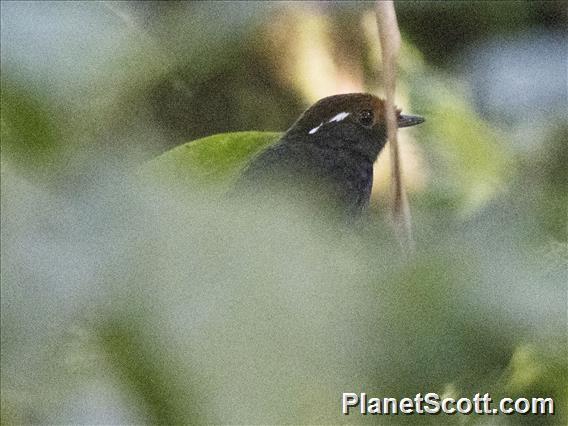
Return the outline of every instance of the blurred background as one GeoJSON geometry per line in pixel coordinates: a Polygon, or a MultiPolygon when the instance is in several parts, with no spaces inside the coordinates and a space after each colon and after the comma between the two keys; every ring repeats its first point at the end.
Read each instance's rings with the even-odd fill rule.
{"type": "Polygon", "coordinates": [[[568,407],[567,264],[568,149],[566,4],[562,2],[395,2],[403,39],[396,102],[404,111],[427,117],[423,125],[400,132],[403,170],[410,200],[417,252],[404,260],[388,228],[388,152],[376,162],[372,204],[373,218],[366,230],[342,232],[290,208],[290,212],[236,214],[215,201],[178,193],[170,187],[147,188],[130,173],[169,148],[212,134],[246,130],[285,131],[308,106],[331,94],[361,91],[383,94],[380,51],[372,2],[6,2],[1,5],[2,327],[2,420],[5,424],[286,423],[400,422],[405,423],[566,424],[568,407]],[[340,392],[363,392],[396,398],[430,392],[459,397],[488,392],[495,396],[554,396],[556,416],[364,417],[340,417],[340,392]]]}

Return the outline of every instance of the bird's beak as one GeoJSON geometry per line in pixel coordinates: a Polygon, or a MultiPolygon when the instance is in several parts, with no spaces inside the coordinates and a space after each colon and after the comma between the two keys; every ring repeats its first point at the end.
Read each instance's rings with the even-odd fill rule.
{"type": "Polygon", "coordinates": [[[418,116],[406,115],[402,115],[402,114],[397,117],[398,128],[408,127],[417,125],[422,123],[426,120],[422,117],[418,116]]]}

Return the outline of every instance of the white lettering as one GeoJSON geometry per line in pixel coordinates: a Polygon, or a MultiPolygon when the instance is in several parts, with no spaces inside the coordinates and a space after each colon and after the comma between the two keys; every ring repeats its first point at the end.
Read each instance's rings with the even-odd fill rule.
{"type": "Polygon", "coordinates": [[[427,393],[424,398],[425,403],[427,404],[424,408],[426,412],[426,413],[433,414],[438,414],[440,411],[440,398],[438,394],[434,393],[427,393]]]}
{"type": "Polygon", "coordinates": [[[343,393],[342,400],[342,412],[345,416],[349,414],[349,407],[356,407],[359,402],[359,400],[358,396],[354,393],[343,393]]]}

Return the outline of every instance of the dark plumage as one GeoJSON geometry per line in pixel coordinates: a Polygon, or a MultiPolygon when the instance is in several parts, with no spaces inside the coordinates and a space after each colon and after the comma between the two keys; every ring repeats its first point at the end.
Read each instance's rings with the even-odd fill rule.
{"type": "MultiPolygon", "coordinates": [[[[293,194],[302,194],[319,201],[330,203],[349,214],[358,214],[369,204],[373,177],[373,164],[386,142],[386,126],[384,118],[384,101],[370,94],[344,94],[324,98],[305,111],[278,142],[258,155],[245,170],[238,183],[239,187],[244,185],[253,190],[268,187],[272,190],[283,189],[293,194]]],[[[420,117],[399,115],[398,116],[399,127],[411,126],[425,121],[420,117]]]]}

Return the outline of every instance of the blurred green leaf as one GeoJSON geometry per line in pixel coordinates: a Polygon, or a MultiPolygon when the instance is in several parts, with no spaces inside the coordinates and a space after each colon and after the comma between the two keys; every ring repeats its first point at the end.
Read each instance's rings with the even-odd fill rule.
{"type": "Polygon", "coordinates": [[[175,363],[170,359],[166,361],[162,352],[156,355],[156,348],[148,344],[148,337],[137,328],[138,324],[130,318],[110,318],[107,322],[101,325],[98,330],[98,335],[107,359],[123,383],[127,385],[136,396],[141,399],[152,424],[198,424],[197,403],[196,395],[190,395],[188,387],[180,384],[176,371],[175,363]]]}
{"type": "Polygon", "coordinates": [[[2,155],[19,168],[24,170],[28,173],[39,174],[52,166],[56,160],[60,149],[59,137],[54,113],[37,93],[11,81],[2,78],[1,87],[1,104],[0,135],[2,155]]]}
{"type": "Polygon", "coordinates": [[[144,166],[142,170],[142,175],[157,179],[161,182],[182,185],[205,186],[210,190],[218,191],[219,194],[224,193],[248,163],[252,157],[274,142],[279,138],[280,133],[251,131],[219,134],[200,139],[177,147],[161,155],[144,166]]]}
{"type": "Polygon", "coordinates": [[[467,100],[467,94],[458,83],[447,78],[443,79],[432,71],[425,68],[421,74],[416,74],[410,79],[412,99],[416,104],[416,109],[427,118],[427,123],[421,129],[421,141],[426,147],[438,178],[433,181],[429,188],[429,194],[445,200],[452,200],[459,213],[466,215],[472,214],[484,206],[506,187],[506,183],[515,172],[515,163],[508,159],[508,153],[503,142],[504,136],[477,115],[473,107],[467,100]]]}

